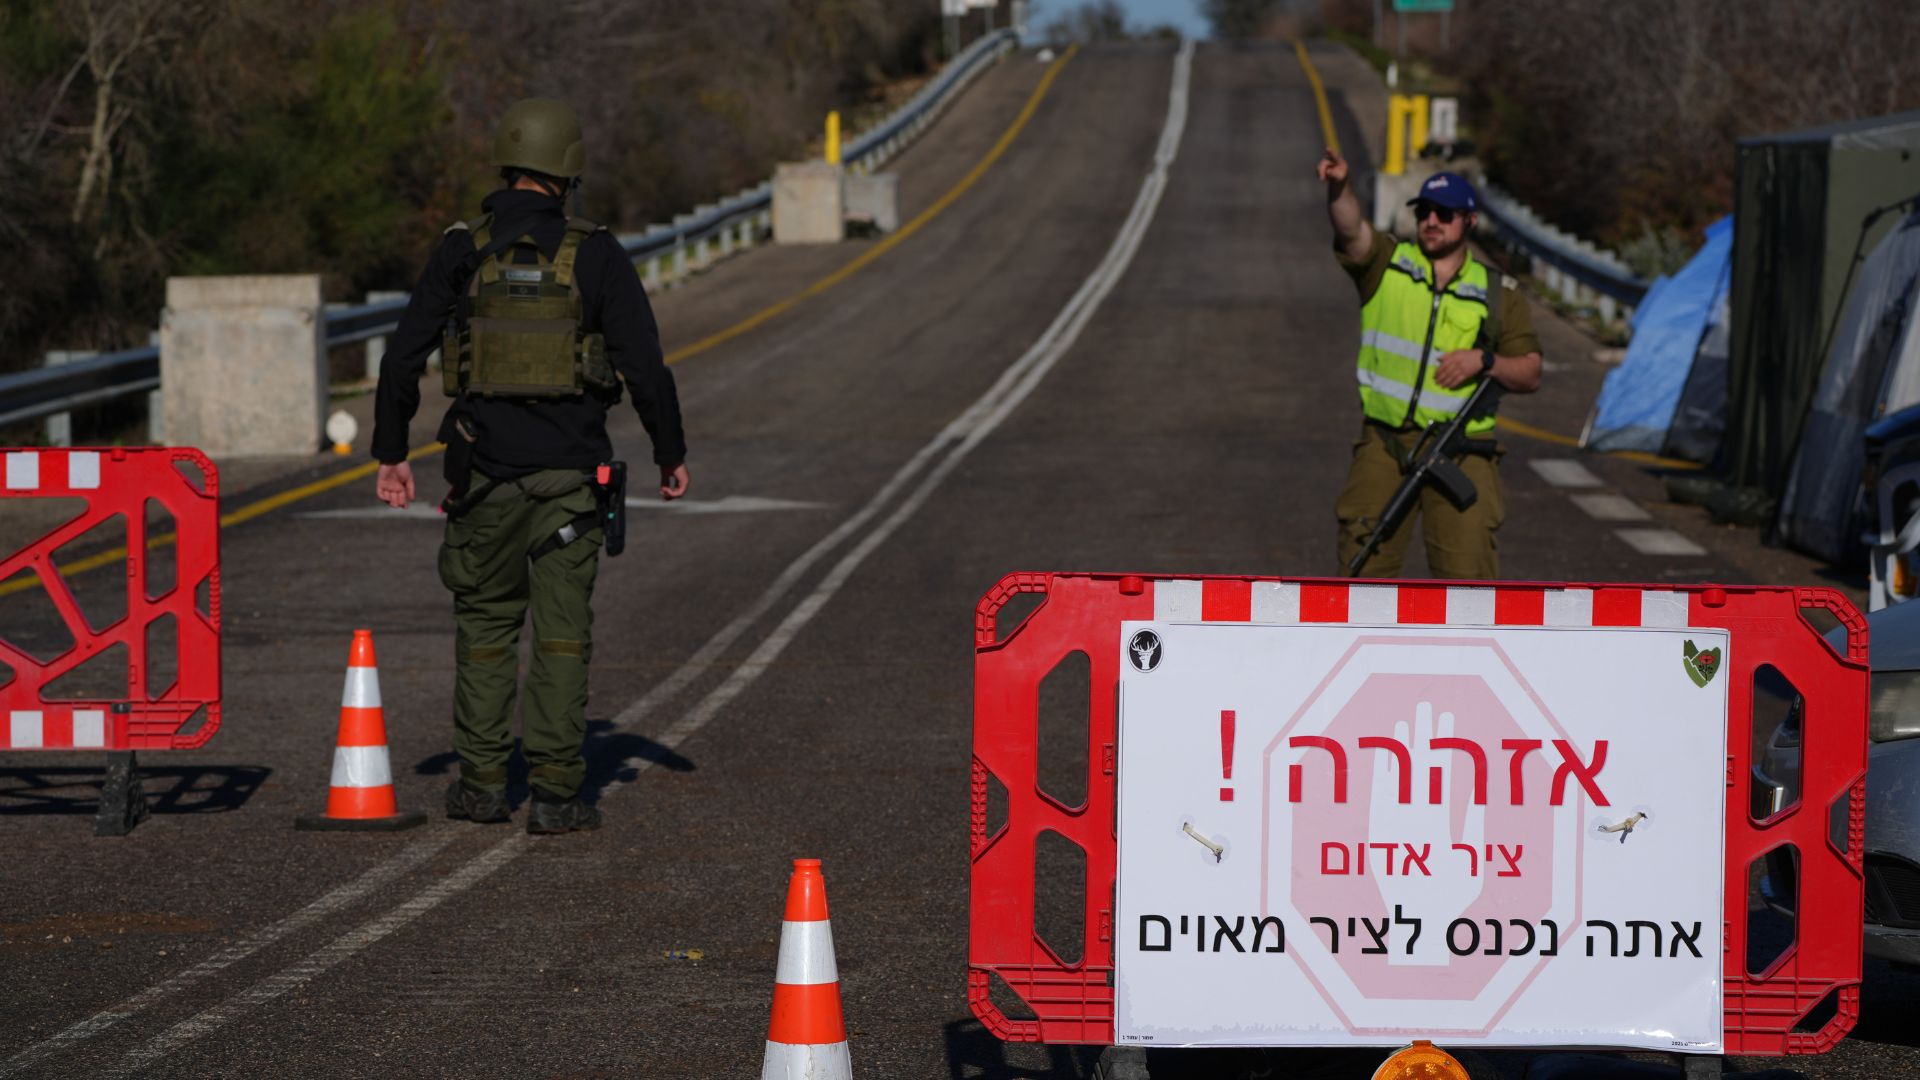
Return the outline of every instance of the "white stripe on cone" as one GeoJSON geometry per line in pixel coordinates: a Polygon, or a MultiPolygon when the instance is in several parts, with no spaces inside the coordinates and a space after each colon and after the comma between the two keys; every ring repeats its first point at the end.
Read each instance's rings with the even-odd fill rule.
{"type": "Polygon", "coordinates": [[[342,707],[370,709],[382,707],[378,673],[377,668],[348,666],[343,690],[342,707]]]}
{"type": "Polygon", "coordinates": [[[762,1080],[851,1080],[851,1063],[848,1043],[844,1041],[830,1044],[787,1044],[768,1041],[763,1064],[762,1080]]]}
{"type": "Polygon", "coordinates": [[[336,746],[330,785],[339,788],[365,788],[392,785],[392,779],[388,751],[386,746],[336,746]]]}
{"type": "Polygon", "coordinates": [[[835,983],[838,979],[829,921],[784,921],[780,942],[776,982],[789,985],[811,985],[835,983]]]}

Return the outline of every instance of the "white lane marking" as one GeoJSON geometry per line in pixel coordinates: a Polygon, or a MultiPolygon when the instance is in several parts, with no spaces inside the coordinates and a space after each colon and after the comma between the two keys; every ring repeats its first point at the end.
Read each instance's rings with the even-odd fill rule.
{"type": "Polygon", "coordinates": [[[1642,529],[1616,529],[1615,534],[1640,554],[1659,556],[1700,556],[1709,554],[1704,548],[1678,533],[1668,529],[1658,528],[1642,529]]]}
{"type": "Polygon", "coordinates": [[[1130,215],[1107,255],[1077,297],[1079,307],[1071,303],[1020,363],[1034,362],[1016,389],[978,421],[963,443],[933,469],[914,492],[877,528],[843,558],[812,593],[800,602],[742,665],[667,734],[672,736],[685,724],[689,735],[739,695],[769,667],[798,633],[844,585],[863,561],[924,504],[948,474],[1024,400],[1077,339],[1081,331],[1126,270],[1153,219],[1184,129],[1193,44],[1189,39],[1177,56],[1166,124],[1152,169],[1130,215]]]}
{"type": "MultiPolygon", "coordinates": [[[[868,534],[727,678],[686,715],[653,740],[657,746],[675,750],[757,679],[875,549],[920,508],[950,472],[1027,398],[1070,347],[1128,267],[1154,217],[1184,130],[1193,45],[1185,42],[1176,60],[1167,118],[1154,163],[1132,211],[1107,255],[1040,339],[991,388],[898,471],[862,509],[788,567],[753,607],[729,624],[668,679],[616,716],[616,726],[625,726],[668,698],[659,691],[691,682],[726,647],[756,616],[771,607],[832,546],[872,517],[957,435],[963,437],[883,523],[868,534]]],[[[522,834],[507,838],[402,905],[340,937],[335,942],[216,1007],[180,1023],[123,1059],[109,1076],[136,1072],[179,1046],[221,1026],[252,1006],[277,998],[402,927],[423,912],[466,889],[524,850],[527,838],[522,834]]],[[[632,779],[607,783],[602,796],[638,780],[655,762],[635,756],[622,764],[632,779]]]]}
{"type": "MultiPolygon", "coordinates": [[[[816,510],[828,508],[828,503],[781,499],[772,497],[743,495],[729,495],[715,499],[684,499],[666,503],[657,498],[629,497],[626,502],[629,509],[675,515],[702,515],[816,510]]],[[[295,516],[308,519],[322,519],[444,522],[445,518],[436,505],[430,502],[415,502],[402,511],[383,505],[305,512],[295,516]]]]}
{"type": "Polygon", "coordinates": [[[1566,488],[1601,487],[1601,480],[1578,462],[1571,459],[1536,459],[1529,461],[1529,466],[1545,481],[1552,486],[1566,488]]]}
{"type": "Polygon", "coordinates": [[[87,1019],[78,1022],[0,1062],[0,1077],[14,1076],[61,1051],[85,1041],[142,1012],[160,1000],[215,975],[268,946],[347,907],[417,867],[449,844],[459,834],[453,830],[427,834],[400,852],[279,921],[254,932],[192,966],[87,1019]]]}
{"type": "Polygon", "coordinates": [[[684,499],[666,502],[657,498],[629,497],[625,503],[630,509],[654,511],[664,513],[692,515],[808,510],[824,509],[831,505],[826,503],[783,499],[763,496],[728,495],[721,498],[708,500],[684,499]]]}
{"type": "Polygon", "coordinates": [[[493,847],[386,913],[341,936],[328,945],[217,1006],[178,1023],[116,1063],[105,1075],[124,1076],[139,1072],[169,1052],[228,1023],[244,1011],[273,1000],[301,986],[410,923],[439,904],[478,883],[525,850],[525,834],[519,834],[493,847]]]}
{"type": "Polygon", "coordinates": [[[1651,520],[1651,516],[1645,509],[1631,499],[1612,493],[1569,495],[1572,502],[1581,510],[1595,520],[1607,522],[1634,522],[1651,520]]]}

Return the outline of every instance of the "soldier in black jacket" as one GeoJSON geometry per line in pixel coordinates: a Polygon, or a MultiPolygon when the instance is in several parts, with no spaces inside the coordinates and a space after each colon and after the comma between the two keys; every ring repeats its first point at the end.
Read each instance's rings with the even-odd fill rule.
{"type": "Polygon", "coordinates": [[[604,420],[625,387],[652,442],[663,500],[679,498],[689,489],[685,445],[673,376],[663,361],[656,323],[636,271],[610,232],[565,212],[565,202],[585,167],[584,143],[577,118],[563,102],[533,98],[510,107],[495,138],[495,162],[508,186],[483,200],[481,218],[449,228],[421,276],[381,367],[373,442],[379,498],[402,509],[416,496],[407,443],[426,360],[442,346],[446,390],[454,399],[439,429],[447,451],[448,518],[438,571],[456,601],[455,748],[461,758],[460,777],[448,788],[447,816],[481,823],[510,820],[505,792],[521,627],[530,608],[534,638],[523,706],[523,751],[530,769],[529,833],[556,833],[598,827],[600,812],[580,801],[593,585],[609,502],[602,468],[613,458],[604,420]]]}

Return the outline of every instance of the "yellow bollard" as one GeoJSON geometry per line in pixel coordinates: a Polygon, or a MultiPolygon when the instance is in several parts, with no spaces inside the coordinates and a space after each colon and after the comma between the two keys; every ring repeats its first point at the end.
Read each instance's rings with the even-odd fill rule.
{"type": "Polygon", "coordinates": [[[1395,94],[1390,97],[1385,161],[1382,170],[1384,174],[1397,176],[1406,173],[1406,148],[1407,113],[1411,103],[1407,97],[1395,94]]]}
{"type": "Polygon", "coordinates": [[[825,158],[827,163],[836,166],[841,164],[840,116],[839,111],[830,111],[827,117],[826,124],[826,149],[825,158]]]}
{"type": "Polygon", "coordinates": [[[1409,141],[1408,155],[1417,158],[1429,143],[1429,122],[1431,105],[1429,95],[1422,94],[1412,96],[1409,105],[1409,117],[1411,121],[1411,137],[1409,141]]]}

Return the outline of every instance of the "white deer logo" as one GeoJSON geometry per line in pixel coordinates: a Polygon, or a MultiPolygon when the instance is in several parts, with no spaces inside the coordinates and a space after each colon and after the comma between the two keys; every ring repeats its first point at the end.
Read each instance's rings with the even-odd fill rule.
{"type": "Polygon", "coordinates": [[[1133,637],[1130,646],[1136,668],[1144,672],[1151,671],[1156,666],[1161,647],[1158,637],[1150,631],[1143,631],[1133,637]]]}

